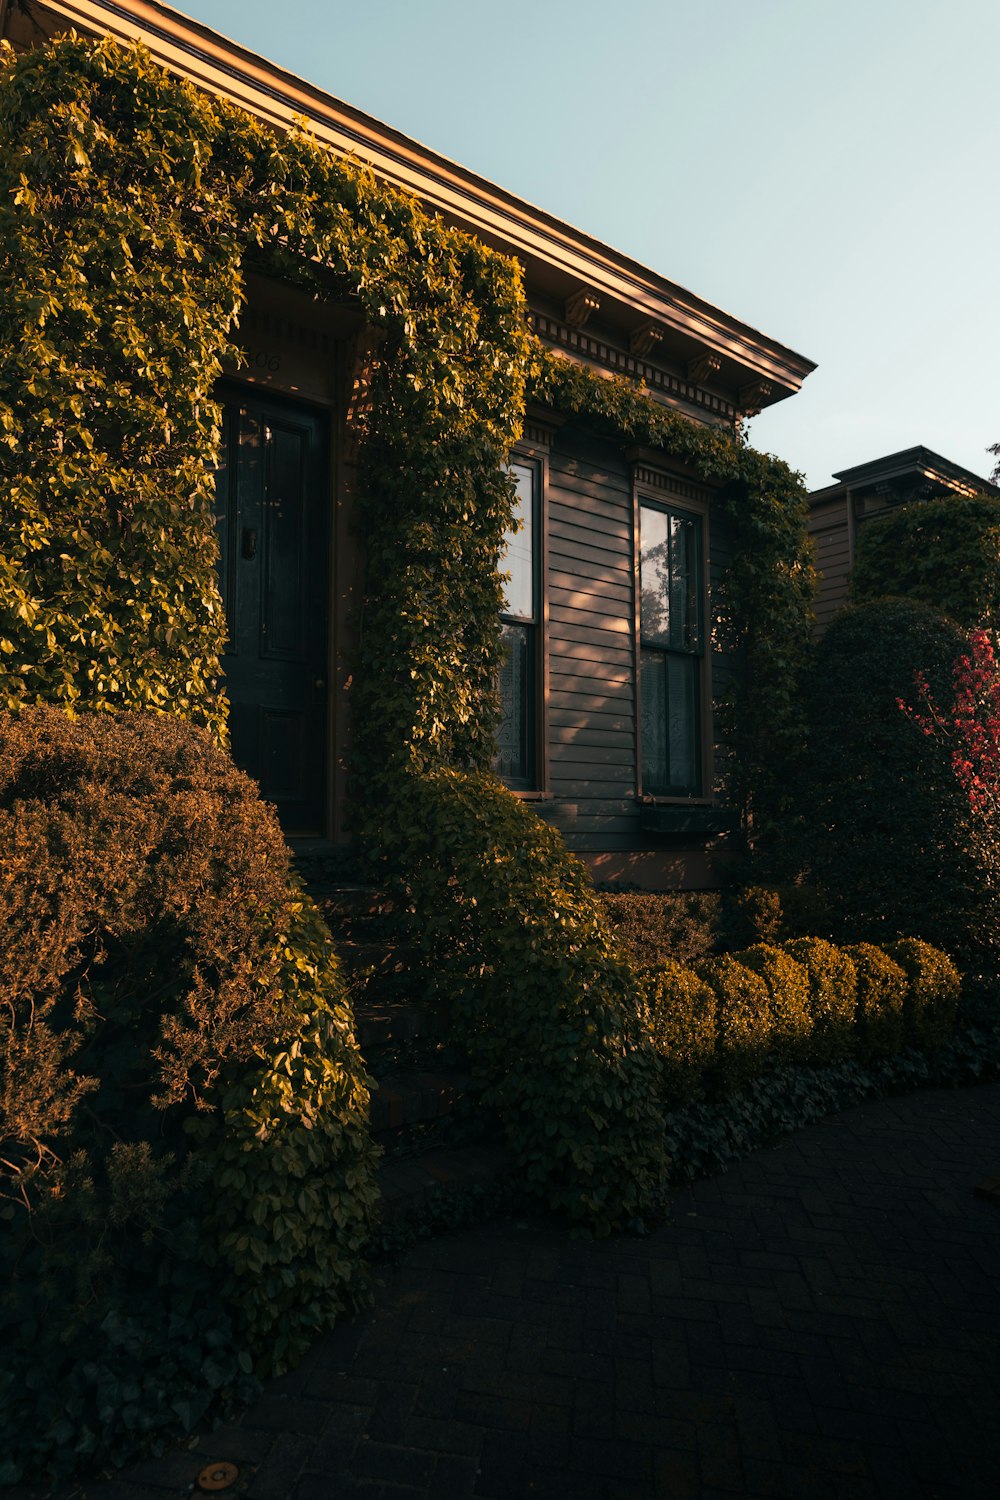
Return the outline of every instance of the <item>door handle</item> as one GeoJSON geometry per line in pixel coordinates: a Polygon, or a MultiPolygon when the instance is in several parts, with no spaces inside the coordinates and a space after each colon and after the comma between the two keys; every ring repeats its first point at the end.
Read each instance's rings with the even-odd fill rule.
{"type": "Polygon", "coordinates": [[[257,545],[257,530],[250,528],[243,528],[241,543],[241,555],[243,559],[248,560],[254,559],[256,555],[257,545]]]}

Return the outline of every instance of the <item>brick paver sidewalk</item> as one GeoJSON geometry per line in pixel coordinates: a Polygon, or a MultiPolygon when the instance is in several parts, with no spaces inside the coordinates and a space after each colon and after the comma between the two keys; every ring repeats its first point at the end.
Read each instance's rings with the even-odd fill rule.
{"type": "Polygon", "coordinates": [[[294,1375],[274,1384],[240,1424],[202,1439],[196,1450],[139,1465],[114,1482],[84,1486],[88,1500],[160,1500],[185,1493],[208,1460],[230,1460],[241,1468],[233,1493],[259,1500],[521,1499],[634,1500],[730,1497],[996,1497],[1000,1486],[1000,1206],[973,1197],[975,1186],[1000,1172],[1000,1084],[865,1104],[806,1130],[675,1197],[671,1221],[649,1238],[584,1243],[543,1222],[503,1222],[421,1245],[385,1275],[375,1310],[323,1340],[294,1375]]]}

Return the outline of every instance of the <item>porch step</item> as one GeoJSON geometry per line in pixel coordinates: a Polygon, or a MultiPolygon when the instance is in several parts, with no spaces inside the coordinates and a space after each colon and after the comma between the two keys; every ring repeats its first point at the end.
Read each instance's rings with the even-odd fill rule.
{"type": "Polygon", "coordinates": [[[441,1118],[451,1113],[459,1101],[466,1099],[475,1088],[474,1080],[468,1075],[459,1073],[429,1073],[407,1072],[384,1077],[377,1081],[371,1096],[370,1128],[374,1136],[441,1118]]]}
{"type": "Polygon", "coordinates": [[[414,1001],[382,999],[360,1000],[355,1006],[355,1033],[362,1050],[391,1046],[429,1036],[434,1033],[434,1022],[430,1009],[414,1001]]]}
{"type": "Polygon", "coordinates": [[[380,976],[411,971],[419,952],[414,946],[381,939],[377,935],[357,937],[353,928],[347,936],[334,933],[334,941],[339,956],[351,971],[366,971],[380,976]]]}
{"type": "Polygon", "coordinates": [[[375,887],[361,884],[348,884],[319,883],[310,886],[310,892],[322,912],[333,926],[361,919],[374,919],[389,915],[393,909],[391,900],[375,887]]]}
{"type": "Polygon", "coordinates": [[[421,1216],[435,1202],[452,1196],[456,1198],[479,1191],[488,1192],[511,1182],[515,1169],[514,1157],[505,1145],[478,1143],[461,1147],[432,1150],[411,1158],[386,1158],[380,1165],[377,1178],[381,1194],[381,1215],[384,1224],[421,1216]]]}

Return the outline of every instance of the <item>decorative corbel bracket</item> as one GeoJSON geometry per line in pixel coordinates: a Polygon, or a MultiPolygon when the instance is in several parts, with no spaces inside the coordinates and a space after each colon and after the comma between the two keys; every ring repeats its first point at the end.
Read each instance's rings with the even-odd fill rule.
{"type": "Polygon", "coordinates": [[[745,414],[758,411],[772,394],[774,387],[771,381],[764,379],[759,379],[747,383],[739,388],[738,397],[738,406],[740,411],[745,414]]]}
{"type": "Polygon", "coordinates": [[[662,342],[664,337],[664,330],[659,324],[651,320],[641,325],[631,333],[629,346],[630,352],[634,357],[643,358],[653,353],[662,342]]]}
{"type": "Polygon", "coordinates": [[[581,288],[566,299],[564,310],[565,321],[569,326],[579,329],[583,328],[591,316],[597,314],[600,310],[601,303],[597,296],[585,288],[581,288]]]}
{"type": "Polygon", "coordinates": [[[704,352],[689,361],[686,368],[686,376],[688,383],[697,386],[702,384],[708,379],[718,374],[721,368],[721,357],[714,353],[704,352]]]}

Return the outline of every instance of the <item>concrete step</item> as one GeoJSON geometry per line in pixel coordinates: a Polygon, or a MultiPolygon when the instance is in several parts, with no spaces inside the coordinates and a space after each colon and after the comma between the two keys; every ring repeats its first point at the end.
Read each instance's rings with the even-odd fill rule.
{"type": "Polygon", "coordinates": [[[374,1136],[443,1117],[451,1113],[457,1103],[476,1090],[474,1080],[468,1075],[454,1072],[442,1073],[413,1073],[395,1074],[381,1078],[373,1089],[371,1103],[370,1128],[374,1136]]]}
{"type": "Polygon", "coordinates": [[[511,1178],[515,1169],[514,1157],[506,1146],[492,1143],[479,1143],[460,1147],[431,1150],[419,1156],[407,1158],[386,1158],[380,1165],[377,1178],[381,1193],[381,1213],[384,1224],[419,1216],[431,1202],[451,1192],[457,1193],[495,1188],[511,1178]]]}

